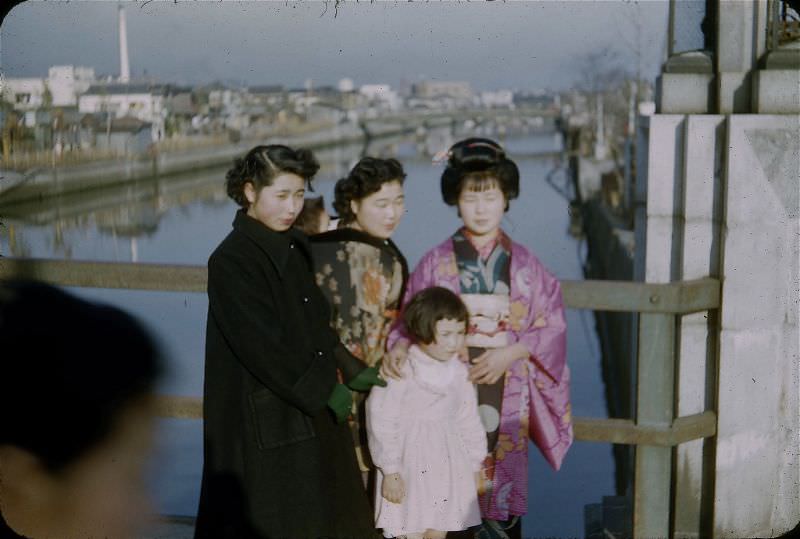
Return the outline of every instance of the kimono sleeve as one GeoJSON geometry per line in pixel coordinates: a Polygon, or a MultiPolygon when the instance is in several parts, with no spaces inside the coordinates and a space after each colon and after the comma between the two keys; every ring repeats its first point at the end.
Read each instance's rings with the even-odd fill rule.
{"type": "Polygon", "coordinates": [[[487,441],[485,429],[479,415],[477,397],[475,387],[468,381],[465,368],[464,380],[459,383],[459,408],[457,418],[458,432],[464,444],[468,458],[472,467],[473,471],[479,471],[487,453],[487,441]]]}
{"type": "Polygon", "coordinates": [[[540,265],[534,279],[532,294],[532,309],[530,314],[531,320],[527,327],[519,337],[519,341],[525,345],[537,367],[545,372],[554,382],[558,383],[561,379],[566,360],[566,323],[560,281],[540,265]]]}
{"type": "Polygon", "coordinates": [[[402,380],[389,379],[386,387],[373,386],[366,402],[366,424],[370,454],[374,463],[386,475],[401,472],[404,435],[403,427],[404,423],[403,419],[406,406],[406,398],[409,388],[410,373],[407,369],[402,380]]]}
{"type": "Polygon", "coordinates": [[[281,328],[281,313],[272,296],[269,283],[258,264],[244,256],[218,254],[209,259],[208,274],[209,316],[218,327],[227,345],[241,364],[266,387],[283,399],[307,414],[312,415],[324,408],[336,382],[336,364],[328,355],[307,354],[288,342],[281,328]]]}

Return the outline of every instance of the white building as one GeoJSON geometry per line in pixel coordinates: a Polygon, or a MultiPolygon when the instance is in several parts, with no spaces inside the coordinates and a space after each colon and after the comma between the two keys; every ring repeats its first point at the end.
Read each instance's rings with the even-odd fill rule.
{"type": "Polygon", "coordinates": [[[480,103],[483,107],[490,108],[514,108],[514,96],[512,90],[497,90],[495,91],[485,91],[480,93],[480,103]]]}
{"type": "Polygon", "coordinates": [[[74,66],[54,66],[49,68],[47,83],[52,96],[52,106],[76,106],[80,95],[87,91],[95,81],[95,73],[94,68],[74,66]]]}
{"type": "Polygon", "coordinates": [[[2,89],[1,91],[3,101],[7,102],[13,105],[14,109],[21,111],[34,110],[44,105],[44,95],[46,87],[44,78],[7,78],[2,81],[2,89]]]}
{"type": "Polygon", "coordinates": [[[414,84],[413,90],[414,97],[423,99],[452,98],[458,100],[471,100],[473,94],[471,86],[468,82],[456,81],[425,81],[414,84]]]}
{"type": "Polygon", "coordinates": [[[8,102],[18,111],[31,111],[47,105],[58,107],[69,107],[77,105],[80,94],[86,91],[95,81],[95,73],[93,68],[73,66],[54,66],[49,69],[48,78],[5,78],[0,85],[0,91],[3,101],[8,102]],[[46,97],[49,92],[49,104],[46,97]]]}
{"type": "Polygon", "coordinates": [[[84,113],[111,112],[116,118],[131,117],[152,124],[152,133],[153,141],[157,141],[164,137],[164,124],[167,114],[167,110],[165,105],[167,89],[162,86],[155,86],[144,83],[115,83],[91,86],[79,99],[79,112],[84,113]]]}
{"type": "Polygon", "coordinates": [[[390,85],[384,84],[368,84],[362,85],[359,89],[359,93],[367,98],[370,103],[378,105],[389,110],[396,110],[400,108],[401,103],[401,99],[396,91],[392,90],[390,85]]]}
{"type": "Polygon", "coordinates": [[[343,78],[339,80],[337,87],[338,91],[344,93],[353,91],[355,87],[352,79],[348,78],[343,78]]]}

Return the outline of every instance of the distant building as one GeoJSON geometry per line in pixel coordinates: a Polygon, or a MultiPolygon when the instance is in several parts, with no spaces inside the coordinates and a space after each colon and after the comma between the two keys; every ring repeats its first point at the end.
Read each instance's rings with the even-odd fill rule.
{"type": "Polygon", "coordinates": [[[391,86],[387,84],[369,84],[360,86],[359,93],[365,96],[370,104],[375,105],[383,109],[394,110],[399,110],[402,101],[396,91],[392,90],[391,86]]]}
{"type": "Polygon", "coordinates": [[[93,85],[79,98],[79,112],[87,113],[109,112],[116,118],[130,117],[152,125],[151,133],[153,142],[165,137],[165,123],[168,113],[168,105],[171,98],[187,91],[168,85],[155,85],[147,83],[113,83],[93,85]]]}
{"type": "Polygon", "coordinates": [[[250,104],[261,105],[267,107],[280,107],[285,104],[287,97],[286,89],[281,85],[260,85],[256,86],[252,86],[247,89],[247,99],[250,104]]]}
{"type": "Polygon", "coordinates": [[[481,92],[479,98],[481,106],[488,108],[514,108],[514,95],[512,91],[508,90],[498,90],[494,91],[487,91],[481,92]]]}
{"type": "Polygon", "coordinates": [[[338,83],[338,91],[343,93],[347,92],[351,92],[355,90],[354,84],[352,79],[348,78],[342,78],[338,83]]]}
{"type": "Polygon", "coordinates": [[[48,87],[51,93],[53,106],[77,106],[79,96],[88,90],[95,81],[95,72],[93,68],[83,67],[69,66],[54,66],[49,68],[48,77],[48,87]]]}
{"type": "Polygon", "coordinates": [[[165,105],[167,112],[167,116],[165,120],[165,134],[167,137],[186,132],[190,130],[192,118],[197,115],[199,109],[199,105],[197,97],[189,88],[184,89],[178,89],[173,93],[169,93],[166,98],[165,105]]]}
{"type": "Polygon", "coordinates": [[[2,88],[2,99],[13,106],[15,110],[22,111],[34,110],[43,106],[46,87],[45,79],[39,78],[7,78],[3,81],[2,88]]]}
{"type": "Polygon", "coordinates": [[[221,83],[214,83],[204,88],[207,93],[208,99],[208,113],[212,116],[222,116],[237,113],[242,101],[241,93],[237,90],[228,87],[221,83]]]}
{"type": "Polygon", "coordinates": [[[288,102],[294,112],[301,114],[305,114],[306,110],[317,102],[318,102],[320,98],[312,94],[310,88],[292,88],[287,91],[287,96],[288,102]]]}
{"type": "Polygon", "coordinates": [[[458,100],[470,101],[473,96],[471,85],[467,82],[459,81],[424,81],[412,85],[412,92],[414,98],[425,99],[450,98],[458,100]]]}
{"type": "Polygon", "coordinates": [[[152,143],[154,139],[152,124],[133,117],[114,118],[112,113],[101,112],[92,114],[85,114],[81,121],[81,142],[84,147],[93,147],[102,150],[109,150],[118,154],[131,155],[144,153],[152,143]]]}
{"type": "Polygon", "coordinates": [[[95,73],[93,68],[69,66],[54,66],[49,69],[48,78],[8,78],[3,81],[2,88],[2,99],[12,105],[16,110],[23,111],[33,110],[44,106],[69,107],[77,105],[80,94],[86,91],[95,81],[95,73]]]}
{"type": "Polygon", "coordinates": [[[519,107],[537,108],[544,110],[556,108],[560,107],[560,97],[557,105],[556,102],[556,97],[552,94],[541,91],[529,92],[518,92],[513,96],[514,104],[519,107]]]}

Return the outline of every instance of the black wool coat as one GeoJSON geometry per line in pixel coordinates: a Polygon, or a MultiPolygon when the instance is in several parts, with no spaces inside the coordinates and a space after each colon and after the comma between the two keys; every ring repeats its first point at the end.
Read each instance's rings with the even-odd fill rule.
{"type": "Polygon", "coordinates": [[[334,351],[343,349],[329,323],[329,307],[314,281],[307,238],[300,231],[275,232],[240,210],[235,217],[232,230],[210,257],[208,264],[208,311],[204,392],[204,464],[195,539],[347,538],[376,537],[372,511],[362,484],[348,427],[336,423],[326,404],[337,380],[334,351]]]}

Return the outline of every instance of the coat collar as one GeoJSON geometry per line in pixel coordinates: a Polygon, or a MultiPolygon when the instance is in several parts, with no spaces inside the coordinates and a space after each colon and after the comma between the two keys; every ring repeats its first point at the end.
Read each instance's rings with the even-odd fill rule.
{"type": "Polygon", "coordinates": [[[243,234],[255,243],[270,259],[278,273],[282,277],[288,261],[291,250],[297,246],[310,263],[310,249],[307,237],[300,231],[293,227],[285,232],[277,232],[272,230],[247,214],[244,209],[240,209],[236,214],[232,227],[243,234]]]}
{"type": "Polygon", "coordinates": [[[356,241],[368,244],[378,248],[384,249],[388,247],[394,251],[399,252],[396,246],[390,239],[382,240],[360,230],[348,227],[344,227],[312,235],[309,240],[313,243],[351,241],[356,241]]]}

